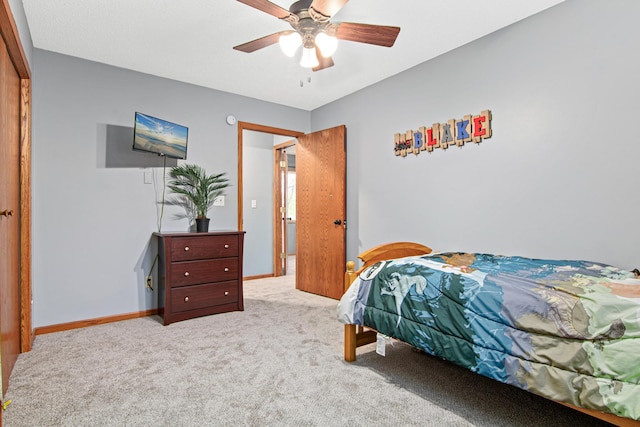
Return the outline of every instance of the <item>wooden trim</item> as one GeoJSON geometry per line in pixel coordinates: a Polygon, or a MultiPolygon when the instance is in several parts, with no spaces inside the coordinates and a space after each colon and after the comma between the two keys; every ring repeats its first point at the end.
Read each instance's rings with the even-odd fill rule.
{"type": "Polygon", "coordinates": [[[31,81],[24,78],[21,82],[21,106],[20,113],[21,117],[20,142],[20,273],[21,293],[20,297],[21,313],[21,352],[30,352],[35,337],[32,325],[32,317],[31,254],[31,225],[32,221],[31,214],[31,81]]]}
{"type": "Polygon", "coordinates": [[[9,55],[18,74],[21,79],[30,79],[30,70],[28,62],[20,40],[19,33],[11,12],[11,9],[8,0],[2,0],[2,7],[0,7],[0,31],[7,47],[9,55]]]}
{"type": "Polygon", "coordinates": [[[237,149],[238,153],[238,163],[237,167],[238,171],[237,181],[238,179],[237,198],[237,204],[238,208],[237,215],[237,227],[239,231],[244,231],[243,224],[243,132],[244,128],[243,126],[243,122],[238,122],[237,129],[237,135],[238,145],[237,149]]]}
{"type": "Polygon", "coordinates": [[[283,184],[280,163],[282,160],[282,150],[274,146],[272,150],[273,168],[273,184],[272,193],[273,197],[272,210],[273,247],[272,271],[274,277],[282,276],[282,269],[283,261],[281,257],[282,249],[283,229],[282,224],[282,214],[280,210],[282,198],[282,188],[283,184]]]}
{"type": "MultiPolygon", "coordinates": [[[[276,259],[280,261],[280,267],[278,270],[274,270],[274,273],[277,277],[288,274],[288,234],[287,216],[289,208],[288,190],[289,186],[289,162],[285,147],[281,152],[283,155],[284,167],[279,173],[282,181],[281,186],[276,194],[278,198],[282,200],[282,206],[283,212],[277,217],[278,221],[278,226],[281,239],[277,245],[282,249],[278,255],[274,250],[274,262],[276,259]]],[[[276,234],[275,229],[274,231],[274,237],[276,234]]]]}
{"type": "Polygon", "coordinates": [[[244,276],[243,281],[255,280],[259,279],[275,277],[274,276],[273,274],[265,274],[263,275],[258,275],[245,277],[244,276]]]}
{"type": "Polygon", "coordinates": [[[274,149],[284,149],[295,146],[296,144],[297,143],[293,140],[289,140],[281,143],[274,146],[274,149]]]}
{"type": "Polygon", "coordinates": [[[20,304],[21,325],[20,330],[21,352],[30,351],[33,342],[31,292],[32,287],[31,280],[31,148],[31,75],[29,66],[11,10],[8,0],[2,0],[0,7],[0,34],[6,45],[9,56],[21,80],[20,107],[20,192],[20,304]]]}
{"type": "Polygon", "coordinates": [[[288,249],[287,242],[288,236],[286,214],[283,222],[280,206],[282,206],[287,210],[287,194],[289,165],[287,156],[283,156],[288,148],[295,147],[296,141],[292,139],[276,145],[273,147],[273,165],[274,169],[273,174],[273,230],[273,270],[275,278],[287,274],[288,266],[286,260],[281,258],[283,247],[288,256],[288,249]],[[280,164],[281,160],[285,162],[285,168],[284,173],[281,169],[280,164]],[[283,264],[285,268],[283,272],[283,264]],[[284,201],[282,205],[280,203],[284,201]]]}
{"type": "Polygon", "coordinates": [[[240,121],[238,124],[238,128],[244,130],[248,130],[277,135],[294,137],[298,137],[303,135],[306,133],[297,131],[274,127],[240,121]]]}
{"type": "Polygon", "coordinates": [[[35,329],[35,334],[40,335],[76,329],[92,326],[139,318],[146,317],[158,314],[158,309],[151,309],[143,311],[111,316],[104,317],[80,321],[71,322],[41,327],[35,329]]]}

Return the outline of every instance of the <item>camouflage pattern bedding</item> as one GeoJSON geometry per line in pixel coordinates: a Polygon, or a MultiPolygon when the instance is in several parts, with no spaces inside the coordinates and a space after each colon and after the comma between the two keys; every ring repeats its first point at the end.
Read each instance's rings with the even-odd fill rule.
{"type": "Polygon", "coordinates": [[[342,298],[338,306],[338,318],[342,323],[368,326],[383,334],[403,341],[430,354],[444,358],[480,374],[551,399],[640,420],[640,282],[633,273],[612,266],[585,261],[549,260],[481,254],[452,252],[382,261],[364,270],[342,298]]]}

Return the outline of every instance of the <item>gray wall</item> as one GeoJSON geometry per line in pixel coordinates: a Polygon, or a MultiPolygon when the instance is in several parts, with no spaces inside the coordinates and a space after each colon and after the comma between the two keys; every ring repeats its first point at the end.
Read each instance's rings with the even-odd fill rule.
{"type": "Polygon", "coordinates": [[[273,273],[273,157],[274,136],[270,134],[251,131],[243,131],[243,227],[246,232],[244,253],[246,261],[243,272],[244,276],[259,276],[273,273]],[[252,200],[256,200],[255,208],[252,207],[252,200]]]}
{"type": "Polygon", "coordinates": [[[640,2],[635,0],[593,1],[569,1],[312,112],[313,131],[345,123],[348,135],[348,258],[353,259],[362,250],[385,242],[406,240],[422,242],[438,250],[482,251],[540,257],[598,260],[627,268],[640,267],[640,210],[637,173],[640,154],[636,125],[640,112],[639,93],[640,41],[640,2]],[[469,114],[476,114],[485,109],[492,109],[494,137],[480,144],[402,158],[393,156],[394,134],[469,114]]]}
{"type": "MultiPolygon", "coordinates": [[[[187,162],[198,163],[210,172],[227,172],[232,184],[227,190],[225,207],[213,207],[211,229],[237,229],[237,127],[225,124],[227,114],[235,114],[237,120],[308,132],[310,125],[310,112],[295,109],[35,49],[34,53],[33,106],[33,322],[36,327],[140,311],[156,307],[156,293],[145,290],[144,278],[150,271],[156,250],[151,234],[158,229],[160,214],[158,203],[162,198],[162,161],[158,156],[131,151],[134,113],[138,111],[190,127],[187,162]],[[144,167],[155,177],[155,184],[144,184],[144,167]]],[[[162,231],[186,231],[189,226],[186,220],[173,218],[183,211],[176,207],[165,207],[162,217],[162,231]]],[[[253,267],[249,258],[245,265],[249,272],[253,267]]]]}

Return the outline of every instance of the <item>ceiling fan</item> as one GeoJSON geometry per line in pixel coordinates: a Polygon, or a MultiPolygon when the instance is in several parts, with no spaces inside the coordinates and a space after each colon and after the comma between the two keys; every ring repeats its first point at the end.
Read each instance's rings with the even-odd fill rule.
{"type": "Polygon", "coordinates": [[[333,66],[334,62],[331,57],[335,51],[338,39],[388,47],[393,46],[401,28],[397,27],[345,22],[330,22],[331,19],[349,0],[302,0],[294,2],[287,10],[267,0],[237,0],[240,2],[288,22],[293,29],[278,32],[234,47],[235,50],[250,53],[278,42],[287,56],[293,56],[301,44],[303,49],[300,65],[318,71],[333,66]]]}

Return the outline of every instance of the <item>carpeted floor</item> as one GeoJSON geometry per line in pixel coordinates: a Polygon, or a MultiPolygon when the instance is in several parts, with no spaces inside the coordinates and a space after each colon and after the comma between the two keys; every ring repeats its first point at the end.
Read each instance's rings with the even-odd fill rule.
{"type": "Polygon", "coordinates": [[[6,427],[31,426],[281,426],[445,426],[596,426],[602,424],[586,416],[549,401],[469,372],[447,362],[415,352],[399,342],[387,347],[386,357],[377,355],[373,344],[358,350],[358,360],[352,364],[342,361],[342,325],[336,319],[336,301],[295,290],[292,275],[282,278],[245,281],[245,311],[215,315],[162,326],[157,316],[38,336],[31,352],[20,355],[11,377],[6,398],[13,400],[2,416],[6,427]]]}

